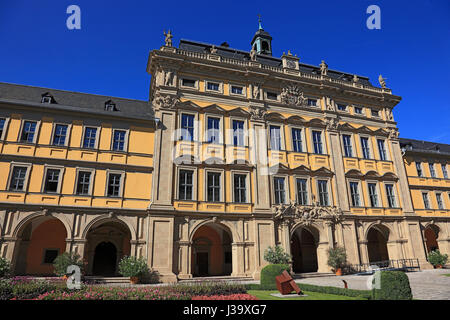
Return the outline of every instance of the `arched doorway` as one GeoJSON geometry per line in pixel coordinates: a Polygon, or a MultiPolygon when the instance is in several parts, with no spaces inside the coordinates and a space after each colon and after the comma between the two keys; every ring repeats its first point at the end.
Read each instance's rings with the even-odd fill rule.
{"type": "Polygon", "coordinates": [[[439,250],[437,239],[439,235],[439,229],[437,226],[433,225],[429,225],[425,230],[424,234],[425,236],[425,241],[428,255],[431,251],[438,250],[439,250]]]}
{"type": "Polygon", "coordinates": [[[66,251],[66,242],[67,232],[63,223],[56,218],[49,216],[40,216],[29,221],[18,233],[18,243],[15,255],[15,261],[14,274],[19,275],[52,276],[54,272],[53,262],[56,257],[66,251]]]}
{"type": "Polygon", "coordinates": [[[119,221],[107,221],[105,222],[96,224],[90,228],[87,234],[87,245],[85,251],[85,259],[87,263],[87,274],[101,276],[118,276],[118,265],[123,256],[127,256],[131,254],[131,234],[127,226],[123,223],[119,221]]]}
{"type": "Polygon", "coordinates": [[[114,276],[116,272],[117,249],[113,243],[109,242],[100,242],[95,249],[93,264],[93,275],[110,276],[114,276]]]}
{"type": "Polygon", "coordinates": [[[368,242],[367,246],[368,246],[369,263],[389,260],[389,256],[388,252],[387,243],[389,236],[389,231],[386,227],[380,226],[373,226],[369,231],[367,237],[368,242]]]}
{"type": "Polygon", "coordinates": [[[293,269],[294,273],[318,272],[317,246],[318,247],[319,234],[317,230],[313,228],[308,228],[300,227],[295,230],[291,238],[291,252],[293,263],[293,269]]]}
{"type": "Polygon", "coordinates": [[[231,245],[232,241],[231,232],[224,226],[217,224],[208,224],[200,227],[194,234],[192,244],[191,268],[193,276],[212,276],[231,275],[232,271],[232,252],[231,245]]]}

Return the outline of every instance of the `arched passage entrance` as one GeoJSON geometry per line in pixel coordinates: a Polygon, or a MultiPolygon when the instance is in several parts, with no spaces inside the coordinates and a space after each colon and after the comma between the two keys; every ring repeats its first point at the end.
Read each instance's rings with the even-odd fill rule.
{"type": "Polygon", "coordinates": [[[440,249],[439,248],[437,240],[437,239],[439,235],[439,229],[437,226],[433,225],[429,225],[425,230],[424,234],[425,236],[425,241],[428,255],[431,251],[432,251],[440,249]]]}
{"type": "Polygon", "coordinates": [[[310,228],[300,227],[295,230],[291,238],[291,252],[293,263],[293,269],[294,273],[317,272],[318,268],[317,250],[319,239],[319,232],[314,228],[310,228]]]}
{"type": "Polygon", "coordinates": [[[389,256],[388,252],[387,243],[389,236],[389,230],[383,226],[379,225],[377,226],[373,226],[369,231],[367,236],[368,244],[367,243],[368,249],[369,263],[389,260],[389,256]]]}
{"type": "Polygon", "coordinates": [[[225,227],[219,224],[208,224],[200,227],[196,231],[193,237],[192,245],[191,268],[193,276],[208,276],[231,275],[232,269],[232,250],[231,246],[232,240],[231,232],[225,227]]]}
{"type": "Polygon", "coordinates": [[[131,233],[126,225],[117,221],[109,221],[97,224],[90,228],[87,234],[87,243],[85,255],[88,264],[87,273],[91,275],[104,276],[114,276],[118,275],[118,264],[123,256],[130,255],[131,251],[131,246],[130,242],[131,238],[131,233]]]}
{"type": "Polygon", "coordinates": [[[17,275],[34,275],[47,276],[54,275],[53,261],[59,255],[66,251],[66,242],[67,232],[63,223],[56,218],[49,216],[41,216],[33,219],[26,223],[18,233],[18,246],[15,253],[15,264],[14,273],[17,275]]]}

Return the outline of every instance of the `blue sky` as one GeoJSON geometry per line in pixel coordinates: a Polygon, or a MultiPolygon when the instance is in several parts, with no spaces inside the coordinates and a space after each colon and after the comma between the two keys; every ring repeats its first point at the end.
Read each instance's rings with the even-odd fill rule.
{"type": "Polygon", "coordinates": [[[181,38],[219,44],[226,41],[234,48],[249,50],[251,39],[258,26],[257,14],[261,14],[263,28],[272,35],[274,56],[278,56],[290,49],[302,62],[318,65],[323,58],[330,68],[366,76],[375,84],[380,73],[386,78],[388,87],[404,98],[393,111],[400,130],[400,136],[450,144],[450,0],[381,1],[377,0],[283,1],[144,1],[86,1],[82,0],[32,1],[0,1],[0,81],[75,91],[147,100],[150,77],[145,71],[149,51],[163,45],[163,30],[170,28],[173,32],[176,47],[181,38]],[[81,8],[81,30],[67,30],[66,25],[66,8],[73,3],[81,8]],[[381,7],[381,30],[368,30],[366,9],[371,3],[381,7]]]}

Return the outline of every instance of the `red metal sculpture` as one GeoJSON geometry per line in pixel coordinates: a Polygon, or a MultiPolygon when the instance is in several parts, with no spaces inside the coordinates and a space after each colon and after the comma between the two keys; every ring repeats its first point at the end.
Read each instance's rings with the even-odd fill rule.
{"type": "Polygon", "coordinates": [[[301,290],[287,271],[282,271],[284,272],[280,275],[276,277],[276,281],[277,289],[278,289],[280,293],[284,295],[289,294],[293,291],[295,291],[298,295],[302,294],[301,290]]]}

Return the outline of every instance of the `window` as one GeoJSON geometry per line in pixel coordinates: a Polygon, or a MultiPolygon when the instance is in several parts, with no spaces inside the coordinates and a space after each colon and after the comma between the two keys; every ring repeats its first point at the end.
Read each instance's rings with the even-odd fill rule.
{"type": "Polygon", "coordinates": [[[95,148],[96,144],[97,128],[90,127],[86,127],[85,130],[84,138],[83,143],[83,148],[95,148]]]}
{"type": "Polygon", "coordinates": [[[216,144],[220,143],[220,133],[219,129],[220,123],[220,119],[218,118],[208,117],[207,120],[207,141],[210,143],[216,143],[216,144]]]}
{"type": "Polygon", "coordinates": [[[4,131],[5,131],[5,130],[4,126],[5,128],[6,119],[2,118],[0,118],[0,139],[2,139],[4,131]]]}
{"type": "Polygon", "coordinates": [[[347,111],[347,105],[341,104],[337,104],[337,109],[340,111],[347,111]]]}
{"type": "Polygon", "coordinates": [[[343,141],[344,153],[346,157],[351,157],[353,156],[352,151],[351,136],[349,135],[343,135],[343,141]]]}
{"type": "Polygon", "coordinates": [[[354,113],[357,114],[363,114],[363,109],[364,108],[355,106],[354,109],[354,113]]]}
{"type": "Polygon", "coordinates": [[[265,93],[267,94],[267,99],[272,100],[278,100],[278,94],[276,93],[270,92],[265,93]]]}
{"type": "Polygon", "coordinates": [[[388,203],[388,206],[391,208],[395,208],[396,206],[394,190],[394,186],[391,184],[386,184],[385,187],[386,187],[386,191],[388,203]]]}
{"type": "Polygon", "coordinates": [[[361,137],[361,144],[363,156],[364,159],[370,159],[369,139],[365,137],[361,137]]]}
{"type": "Polygon", "coordinates": [[[421,163],[420,162],[416,162],[416,168],[418,177],[423,177],[423,172],[421,167],[421,163]]]}
{"type": "MultiPolygon", "coordinates": [[[[444,179],[448,179],[448,173],[446,168],[446,164],[441,164],[442,171],[443,173],[443,177],[444,179]]],[[[1,137],[1,132],[0,135],[1,137]]]]}
{"type": "Polygon", "coordinates": [[[125,143],[126,131],[124,130],[114,130],[113,135],[113,144],[112,149],[115,151],[125,151],[125,143]]]}
{"type": "Polygon", "coordinates": [[[9,189],[11,191],[24,191],[26,174],[28,169],[27,167],[17,166],[13,166],[12,176],[9,189]]]}
{"type": "Polygon", "coordinates": [[[79,171],[77,185],[76,194],[81,195],[89,195],[90,193],[90,183],[92,172],[88,171],[79,171]]]}
{"type": "Polygon", "coordinates": [[[424,193],[426,192],[422,193],[423,200],[424,204],[424,208],[426,209],[430,209],[430,205],[428,197],[428,193],[424,193]]]}
{"type": "Polygon", "coordinates": [[[358,188],[359,184],[358,182],[350,182],[350,191],[352,203],[352,206],[357,207],[361,206],[360,205],[360,199],[359,192],[358,188]]]}
{"type": "Polygon", "coordinates": [[[431,177],[435,178],[436,176],[435,170],[434,167],[434,163],[429,163],[429,169],[431,177]]]}
{"type": "Polygon", "coordinates": [[[316,107],[317,105],[317,100],[315,99],[308,98],[307,101],[307,105],[312,107],[316,107]]]}
{"type": "Polygon", "coordinates": [[[44,253],[43,264],[53,264],[54,260],[55,260],[59,253],[59,250],[57,249],[44,249],[44,253]]]}
{"type": "Polygon", "coordinates": [[[439,209],[442,210],[444,209],[444,207],[441,194],[440,193],[436,193],[436,199],[438,206],[439,209]]]}
{"type": "Polygon", "coordinates": [[[220,85],[219,83],[211,82],[207,82],[207,90],[214,91],[219,91],[220,89],[220,85]]]}
{"type": "Polygon", "coordinates": [[[371,113],[372,117],[380,117],[379,112],[379,110],[371,109],[371,113]]]}
{"type": "Polygon", "coordinates": [[[246,175],[242,174],[234,174],[234,202],[241,203],[246,203],[247,201],[246,180],[246,175]]]}
{"type": "Polygon", "coordinates": [[[231,92],[232,94],[243,95],[243,87],[239,86],[232,85],[231,88],[231,92]]]}
{"type": "Polygon", "coordinates": [[[275,204],[285,203],[285,178],[281,177],[274,177],[274,190],[275,200],[275,204]]]}
{"type": "Polygon", "coordinates": [[[194,115],[188,114],[182,114],[181,121],[181,135],[180,139],[186,141],[193,141],[194,139],[194,115]]]}
{"type": "Polygon", "coordinates": [[[244,146],[244,121],[237,120],[233,120],[232,124],[233,128],[233,145],[236,146],[244,146]]]}
{"type": "Polygon", "coordinates": [[[207,175],[207,201],[215,202],[219,202],[221,197],[220,196],[220,182],[221,174],[216,172],[208,172],[207,175]]]}
{"type": "Polygon", "coordinates": [[[121,184],[122,174],[118,173],[109,173],[108,177],[108,181],[107,196],[110,197],[118,197],[120,196],[121,184]]]}
{"type": "Polygon", "coordinates": [[[385,141],[381,139],[377,139],[378,148],[379,150],[380,160],[385,161],[387,160],[387,155],[385,147],[385,141]]]}
{"type": "Polygon", "coordinates": [[[297,128],[292,128],[292,138],[293,150],[296,152],[303,152],[302,147],[302,138],[301,136],[302,130],[297,128]]]}
{"type": "Polygon", "coordinates": [[[327,182],[329,181],[325,180],[318,180],[318,184],[319,202],[320,206],[328,206],[329,204],[328,189],[327,182]]]}
{"type": "Polygon", "coordinates": [[[59,169],[48,169],[46,173],[44,189],[44,192],[53,193],[57,193],[58,191],[60,171],[59,169]]]}
{"type": "Polygon", "coordinates": [[[307,180],[305,179],[296,178],[297,190],[297,200],[300,205],[307,205],[308,203],[307,183],[307,180]]]}
{"type": "Polygon", "coordinates": [[[31,121],[24,121],[21,137],[20,141],[23,142],[33,143],[37,124],[37,122],[31,121]]]}
{"type": "Polygon", "coordinates": [[[374,183],[368,183],[369,196],[370,200],[371,207],[378,207],[378,202],[377,189],[377,185],[374,183]]]}
{"type": "Polygon", "coordinates": [[[52,102],[52,97],[48,95],[44,95],[43,97],[42,95],[41,102],[42,103],[46,103],[51,104],[52,102]]]}
{"type": "Polygon", "coordinates": [[[270,145],[272,150],[281,150],[281,137],[280,126],[278,126],[270,125],[270,145]]]}
{"type": "Polygon", "coordinates": [[[53,140],[53,145],[58,146],[64,146],[66,142],[66,137],[67,133],[68,125],[60,124],[56,124],[55,126],[53,140]]]}
{"type": "Polygon", "coordinates": [[[312,133],[313,137],[314,153],[319,154],[323,154],[322,144],[321,133],[320,131],[313,131],[312,133]]]}
{"type": "Polygon", "coordinates": [[[189,170],[180,170],[179,173],[179,197],[178,195],[179,200],[192,200],[193,198],[193,171],[189,170]]]}
{"type": "Polygon", "coordinates": [[[188,79],[183,78],[182,81],[182,86],[187,87],[196,88],[196,80],[188,79]]]}
{"type": "Polygon", "coordinates": [[[116,108],[116,104],[110,101],[106,102],[105,103],[105,111],[120,111],[116,108]]]}

